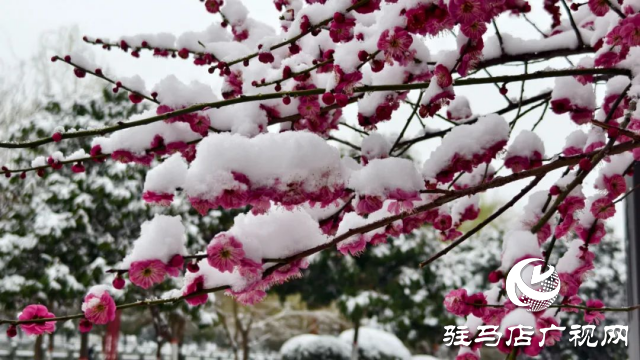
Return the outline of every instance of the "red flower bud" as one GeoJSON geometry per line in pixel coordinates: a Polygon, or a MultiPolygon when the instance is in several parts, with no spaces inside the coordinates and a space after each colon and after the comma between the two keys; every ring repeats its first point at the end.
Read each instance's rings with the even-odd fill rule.
{"type": "Polygon", "coordinates": [[[125,284],[125,280],[122,278],[120,274],[117,274],[112,283],[112,284],[114,288],[119,290],[124,288],[125,284]]]}
{"type": "Polygon", "coordinates": [[[295,55],[299,53],[301,49],[300,48],[296,43],[294,43],[290,45],[289,48],[288,47],[290,53],[295,55]]]}
{"type": "Polygon", "coordinates": [[[275,90],[276,92],[280,92],[282,89],[282,88],[280,84],[276,84],[275,86],[275,90]]]}
{"type": "Polygon", "coordinates": [[[57,132],[52,135],[52,140],[55,142],[60,142],[62,139],[62,134],[59,132],[57,132]]]}
{"type": "Polygon", "coordinates": [[[499,91],[501,95],[506,95],[508,92],[508,88],[507,90],[506,84],[504,84],[500,87],[499,91]]]}
{"type": "Polygon", "coordinates": [[[103,76],[102,70],[99,67],[98,69],[94,69],[96,70],[94,71],[96,75],[101,76],[103,76]]]}
{"type": "Polygon", "coordinates": [[[612,127],[607,129],[607,133],[609,138],[616,138],[619,134],[619,129],[614,127],[612,127]]]}
{"type": "Polygon", "coordinates": [[[265,53],[260,53],[258,56],[258,60],[263,63],[271,63],[275,60],[273,55],[269,52],[263,52],[265,53]]]}
{"type": "Polygon", "coordinates": [[[20,175],[20,179],[25,179],[26,177],[26,172],[22,172],[20,175]]]}
{"type": "Polygon", "coordinates": [[[343,107],[347,106],[349,101],[349,99],[347,95],[341,93],[339,94],[335,94],[335,100],[338,106],[343,107]]]}
{"type": "Polygon", "coordinates": [[[331,92],[327,92],[322,95],[322,100],[326,105],[330,105],[334,103],[335,101],[335,97],[331,92]]]}
{"type": "Polygon", "coordinates": [[[550,189],[549,192],[552,196],[556,196],[560,194],[560,189],[557,185],[553,185],[550,189]]]}
{"type": "Polygon", "coordinates": [[[178,52],[178,56],[183,59],[187,59],[189,56],[189,50],[185,48],[183,48],[178,52]]]}
{"type": "Polygon", "coordinates": [[[369,55],[367,51],[363,50],[360,50],[358,53],[358,59],[362,62],[366,61],[367,60],[369,55]]]}
{"type": "Polygon", "coordinates": [[[141,103],[144,98],[141,95],[134,93],[130,93],[129,96],[130,101],[135,104],[141,103]]]}
{"type": "Polygon", "coordinates": [[[282,75],[283,79],[289,79],[287,78],[291,77],[292,71],[290,67],[289,66],[285,66],[283,69],[282,75]]]}
{"type": "Polygon", "coordinates": [[[502,272],[499,270],[495,270],[497,271],[493,271],[489,274],[488,279],[490,283],[496,283],[501,280],[504,276],[502,272]]]}
{"type": "Polygon", "coordinates": [[[86,71],[82,69],[78,68],[74,68],[74,74],[79,78],[84,78],[86,75],[86,71]]]}
{"type": "Polygon", "coordinates": [[[71,167],[71,170],[75,173],[81,173],[85,172],[85,168],[81,162],[79,162],[75,164],[71,167]]]}
{"type": "Polygon", "coordinates": [[[64,57],[64,61],[69,62],[71,61],[71,57],[68,55],[67,55],[64,57]]]}
{"type": "Polygon", "coordinates": [[[10,325],[6,331],[7,337],[12,338],[16,336],[17,334],[17,329],[15,325],[10,325]]]}
{"type": "Polygon", "coordinates": [[[589,158],[583,158],[579,163],[579,168],[584,171],[589,171],[591,170],[593,166],[589,158]]]}
{"type": "Polygon", "coordinates": [[[421,105],[419,109],[418,113],[421,118],[425,118],[429,113],[429,112],[428,108],[424,105],[421,105]]]}
{"type": "Polygon", "coordinates": [[[53,56],[52,58],[51,56],[51,62],[56,62],[57,60],[57,56],[53,56]]]}
{"type": "Polygon", "coordinates": [[[193,262],[189,262],[187,265],[187,270],[190,272],[194,273],[199,271],[199,266],[195,260],[193,262]]]}
{"type": "Polygon", "coordinates": [[[172,267],[179,267],[181,268],[184,264],[184,259],[182,255],[178,254],[176,254],[170,259],[169,264],[172,267]]]}
{"type": "Polygon", "coordinates": [[[383,70],[385,65],[385,62],[380,60],[372,60],[371,63],[371,70],[375,73],[379,72],[383,70]]]}
{"type": "Polygon", "coordinates": [[[283,97],[282,101],[284,105],[289,105],[291,102],[291,98],[288,96],[284,96],[286,97],[283,97]]]}

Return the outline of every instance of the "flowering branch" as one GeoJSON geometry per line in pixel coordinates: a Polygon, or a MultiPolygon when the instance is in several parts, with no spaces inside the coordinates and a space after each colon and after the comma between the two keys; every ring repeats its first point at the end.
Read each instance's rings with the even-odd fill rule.
{"type": "Polygon", "coordinates": [[[155,97],[151,97],[130,88],[118,81],[116,81],[104,75],[104,74],[100,68],[95,69],[95,71],[85,68],[73,62],[72,58],[68,56],[62,57],[56,55],[52,57],[51,61],[61,61],[70,65],[76,69],[76,76],[80,77],[84,77],[84,73],[88,73],[92,75],[110,83],[116,86],[116,88],[121,88],[129,92],[154,103],[159,104],[155,97]]]}
{"type": "Polygon", "coordinates": [[[538,184],[546,174],[542,174],[537,176],[513,198],[499,209],[493,213],[483,221],[463,236],[453,242],[444,249],[419,264],[420,268],[424,267],[443,256],[456,247],[478,232],[497,218],[508,209],[515,205],[518,201],[538,184]]]}
{"type": "MultiPolygon", "coordinates": [[[[352,236],[368,232],[385,226],[397,220],[436,208],[454,200],[481,192],[532,176],[538,176],[563,167],[575,165],[582,159],[597,155],[597,151],[570,157],[560,158],[548,164],[532,169],[497,178],[475,186],[462,189],[440,197],[428,203],[417,207],[409,211],[402,212],[347,231],[335,237],[329,242],[303,251],[282,259],[263,259],[263,262],[273,262],[277,264],[265,270],[262,275],[264,279],[278,269],[292,262],[309,256],[336,245],[352,236]]],[[[229,285],[199,290],[190,294],[167,299],[145,300],[119,305],[117,309],[124,309],[145,306],[151,306],[178,302],[191,297],[228,289],[229,285]]],[[[82,318],[85,314],[76,314],[61,317],[24,320],[24,321],[0,319],[0,325],[5,323],[15,325],[25,323],[41,323],[49,321],[63,321],[82,318]]],[[[609,154],[613,155],[631,150],[640,147],[640,142],[632,141],[610,147],[609,154]]]]}
{"type": "MultiPolygon", "coordinates": [[[[116,125],[96,129],[62,133],[60,139],[78,138],[97,135],[103,135],[124,129],[143,125],[210,108],[218,108],[241,103],[291,97],[315,95],[320,95],[326,92],[322,87],[313,89],[272,93],[242,96],[236,98],[207,103],[196,104],[188,107],[152,117],[128,122],[122,122],[116,125]]],[[[630,76],[630,71],[625,69],[611,68],[591,68],[589,69],[569,69],[541,71],[527,74],[498,76],[490,78],[479,78],[459,79],[454,81],[454,86],[464,86],[495,83],[494,82],[506,83],[514,81],[519,81],[567,76],[588,75],[598,74],[605,75],[621,75],[630,76]]],[[[360,86],[353,89],[353,93],[361,93],[383,91],[397,91],[423,89],[429,87],[429,81],[420,83],[385,85],[370,85],[360,86]]],[[[0,148],[32,148],[55,141],[50,137],[35,140],[22,142],[0,142],[0,148]]]]}
{"type": "MultiPolygon", "coordinates": [[[[583,168],[572,182],[568,185],[564,191],[559,194],[549,210],[544,214],[536,224],[532,227],[531,232],[536,233],[546,224],[553,215],[560,204],[569,194],[573,189],[583,181],[593,168],[596,165],[600,162],[613,146],[615,142],[616,136],[609,139],[609,141],[604,148],[599,151],[591,158],[589,166],[587,168],[583,168]]],[[[631,86],[629,85],[620,95],[609,112],[604,122],[605,124],[612,118],[615,111],[631,86]]],[[[624,128],[629,121],[632,113],[636,107],[636,100],[632,100],[629,105],[629,108],[624,121],[621,127],[624,128]]]]}

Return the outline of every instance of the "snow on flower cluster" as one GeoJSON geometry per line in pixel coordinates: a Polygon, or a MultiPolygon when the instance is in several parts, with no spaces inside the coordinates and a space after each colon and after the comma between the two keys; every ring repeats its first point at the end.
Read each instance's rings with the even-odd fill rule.
{"type": "Polygon", "coordinates": [[[507,143],[510,130],[508,124],[501,116],[493,114],[481,118],[474,124],[457,126],[444,137],[441,144],[424,163],[422,172],[426,181],[431,184],[451,182],[456,174],[463,171],[469,173],[476,167],[484,163],[488,163],[495,158],[498,152],[502,150],[507,143]]]}
{"type": "MultiPolygon", "coordinates": [[[[241,302],[251,304],[261,300],[266,295],[265,290],[274,284],[281,283],[291,278],[300,276],[299,271],[309,265],[303,257],[278,268],[265,277],[261,276],[266,267],[262,264],[269,259],[273,260],[286,258],[308,249],[322,245],[329,240],[323,235],[317,223],[309,214],[302,210],[288,211],[282,208],[274,208],[264,214],[256,215],[250,214],[237,216],[233,227],[227,231],[216,235],[210,242],[206,250],[206,260],[201,261],[196,272],[186,274],[184,294],[188,295],[206,289],[228,284],[232,285],[228,292],[241,302]],[[232,280],[229,284],[226,279],[232,280]]],[[[205,294],[187,299],[193,305],[198,305],[207,301],[205,294]]]]}
{"type": "Polygon", "coordinates": [[[185,229],[179,216],[156,215],[153,219],[142,224],[140,236],[134,243],[131,252],[122,260],[122,268],[128,268],[129,279],[132,283],[145,289],[156,283],[162,282],[167,274],[174,277],[178,277],[184,265],[183,257],[186,253],[185,243],[186,239],[185,229]]]}
{"type": "Polygon", "coordinates": [[[197,155],[188,170],[185,185],[185,190],[192,205],[204,216],[210,208],[236,208],[251,204],[255,212],[265,212],[270,206],[270,200],[286,206],[298,205],[308,201],[328,205],[343,195],[348,171],[342,164],[338,150],[314,134],[303,132],[286,132],[278,134],[263,134],[251,139],[237,135],[221,134],[210,135],[197,145],[197,155]]]}
{"type": "Polygon", "coordinates": [[[384,200],[389,199],[396,200],[389,206],[394,208],[393,212],[397,213],[403,209],[407,210],[413,208],[413,201],[420,200],[419,191],[424,189],[424,182],[412,161],[398,158],[374,159],[361,169],[352,174],[349,181],[349,187],[355,191],[358,196],[356,207],[357,213],[362,214],[370,213],[380,209],[384,200]]]}

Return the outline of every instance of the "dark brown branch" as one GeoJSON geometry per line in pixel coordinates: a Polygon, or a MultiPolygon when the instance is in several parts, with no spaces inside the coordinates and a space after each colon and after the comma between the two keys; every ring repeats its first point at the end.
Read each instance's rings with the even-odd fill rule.
{"type": "Polygon", "coordinates": [[[337,142],[345,145],[354,149],[355,150],[360,151],[361,149],[360,147],[353,144],[347,141],[337,138],[333,136],[328,136],[328,140],[336,141],[337,142]]]}
{"type": "Polygon", "coordinates": [[[584,46],[584,41],[581,34],[579,29],[573,17],[570,9],[565,0],[561,0],[561,2],[564,8],[567,13],[572,27],[576,35],[578,42],[578,47],[580,48],[584,46]]]}
{"type": "Polygon", "coordinates": [[[529,53],[514,55],[509,55],[505,54],[499,57],[483,60],[478,64],[477,69],[481,69],[498,65],[502,65],[513,62],[518,62],[540,60],[545,60],[557,57],[575,55],[596,52],[593,48],[588,46],[584,46],[576,49],[564,49],[552,50],[529,53]]]}

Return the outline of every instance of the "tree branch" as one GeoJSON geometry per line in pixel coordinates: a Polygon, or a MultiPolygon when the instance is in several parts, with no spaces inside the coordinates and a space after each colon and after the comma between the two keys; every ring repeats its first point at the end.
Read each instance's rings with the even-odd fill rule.
{"type": "Polygon", "coordinates": [[[428,259],[418,265],[422,268],[443,256],[475,234],[489,224],[503,213],[514,205],[525,195],[537,185],[544,176],[546,174],[542,174],[537,176],[513,198],[499,209],[497,210],[475,227],[460,238],[451,243],[451,244],[428,259]]]}

